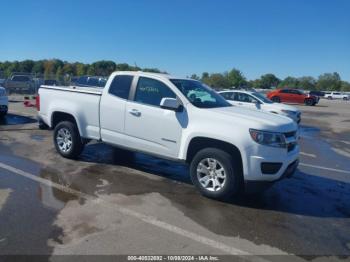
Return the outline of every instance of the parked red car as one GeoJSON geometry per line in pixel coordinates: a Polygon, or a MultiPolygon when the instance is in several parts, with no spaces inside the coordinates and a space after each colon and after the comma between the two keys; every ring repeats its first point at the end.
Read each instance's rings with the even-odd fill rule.
{"type": "Polygon", "coordinates": [[[317,96],[306,94],[299,90],[293,89],[278,89],[267,93],[267,97],[271,100],[275,102],[297,103],[304,104],[309,106],[313,106],[317,104],[318,103],[320,98],[317,96]]]}

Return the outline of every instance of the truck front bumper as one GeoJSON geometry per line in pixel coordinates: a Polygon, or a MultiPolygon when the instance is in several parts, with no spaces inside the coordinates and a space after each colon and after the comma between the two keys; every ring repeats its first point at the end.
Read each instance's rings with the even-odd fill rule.
{"type": "Polygon", "coordinates": [[[297,144],[292,148],[277,148],[266,146],[259,145],[255,145],[245,150],[245,156],[242,155],[244,175],[245,182],[254,182],[261,181],[272,182],[277,181],[285,177],[289,177],[293,174],[297,167],[299,162],[298,160],[299,156],[299,147],[297,144]]]}
{"type": "Polygon", "coordinates": [[[267,189],[273,185],[276,182],[285,178],[289,178],[293,176],[298,166],[299,162],[298,158],[297,160],[296,160],[290,164],[288,166],[284,171],[282,175],[278,180],[272,181],[259,181],[247,180],[245,181],[244,190],[246,194],[255,193],[263,191],[267,189]]]}

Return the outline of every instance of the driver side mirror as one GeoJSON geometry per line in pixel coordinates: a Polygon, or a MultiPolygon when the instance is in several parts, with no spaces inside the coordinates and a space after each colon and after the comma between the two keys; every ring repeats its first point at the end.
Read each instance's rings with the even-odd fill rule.
{"type": "Polygon", "coordinates": [[[183,107],[176,98],[163,97],[160,103],[160,107],[164,109],[172,110],[178,112],[182,111],[183,109],[183,107]]]}

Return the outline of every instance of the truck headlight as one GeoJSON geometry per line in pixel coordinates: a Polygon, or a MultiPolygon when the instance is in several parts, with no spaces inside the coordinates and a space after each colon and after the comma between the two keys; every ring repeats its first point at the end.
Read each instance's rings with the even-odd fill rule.
{"type": "Polygon", "coordinates": [[[253,140],[258,143],[262,145],[270,146],[275,147],[285,148],[286,146],[286,142],[285,137],[283,133],[272,132],[256,130],[254,129],[249,129],[250,134],[253,140]]]}

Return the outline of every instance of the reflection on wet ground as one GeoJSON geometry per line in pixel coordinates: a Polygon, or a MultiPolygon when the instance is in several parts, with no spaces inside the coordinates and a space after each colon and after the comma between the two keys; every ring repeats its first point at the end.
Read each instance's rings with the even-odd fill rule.
{"type": "Polygon", "coordinates": [[[7,114],[5,117],[1,118],[0,119],[0,127],[4,125],[21,125],[25,124],[34,123],[38,121],[31,117],[22,116],[13,114],[7,114]]]}

